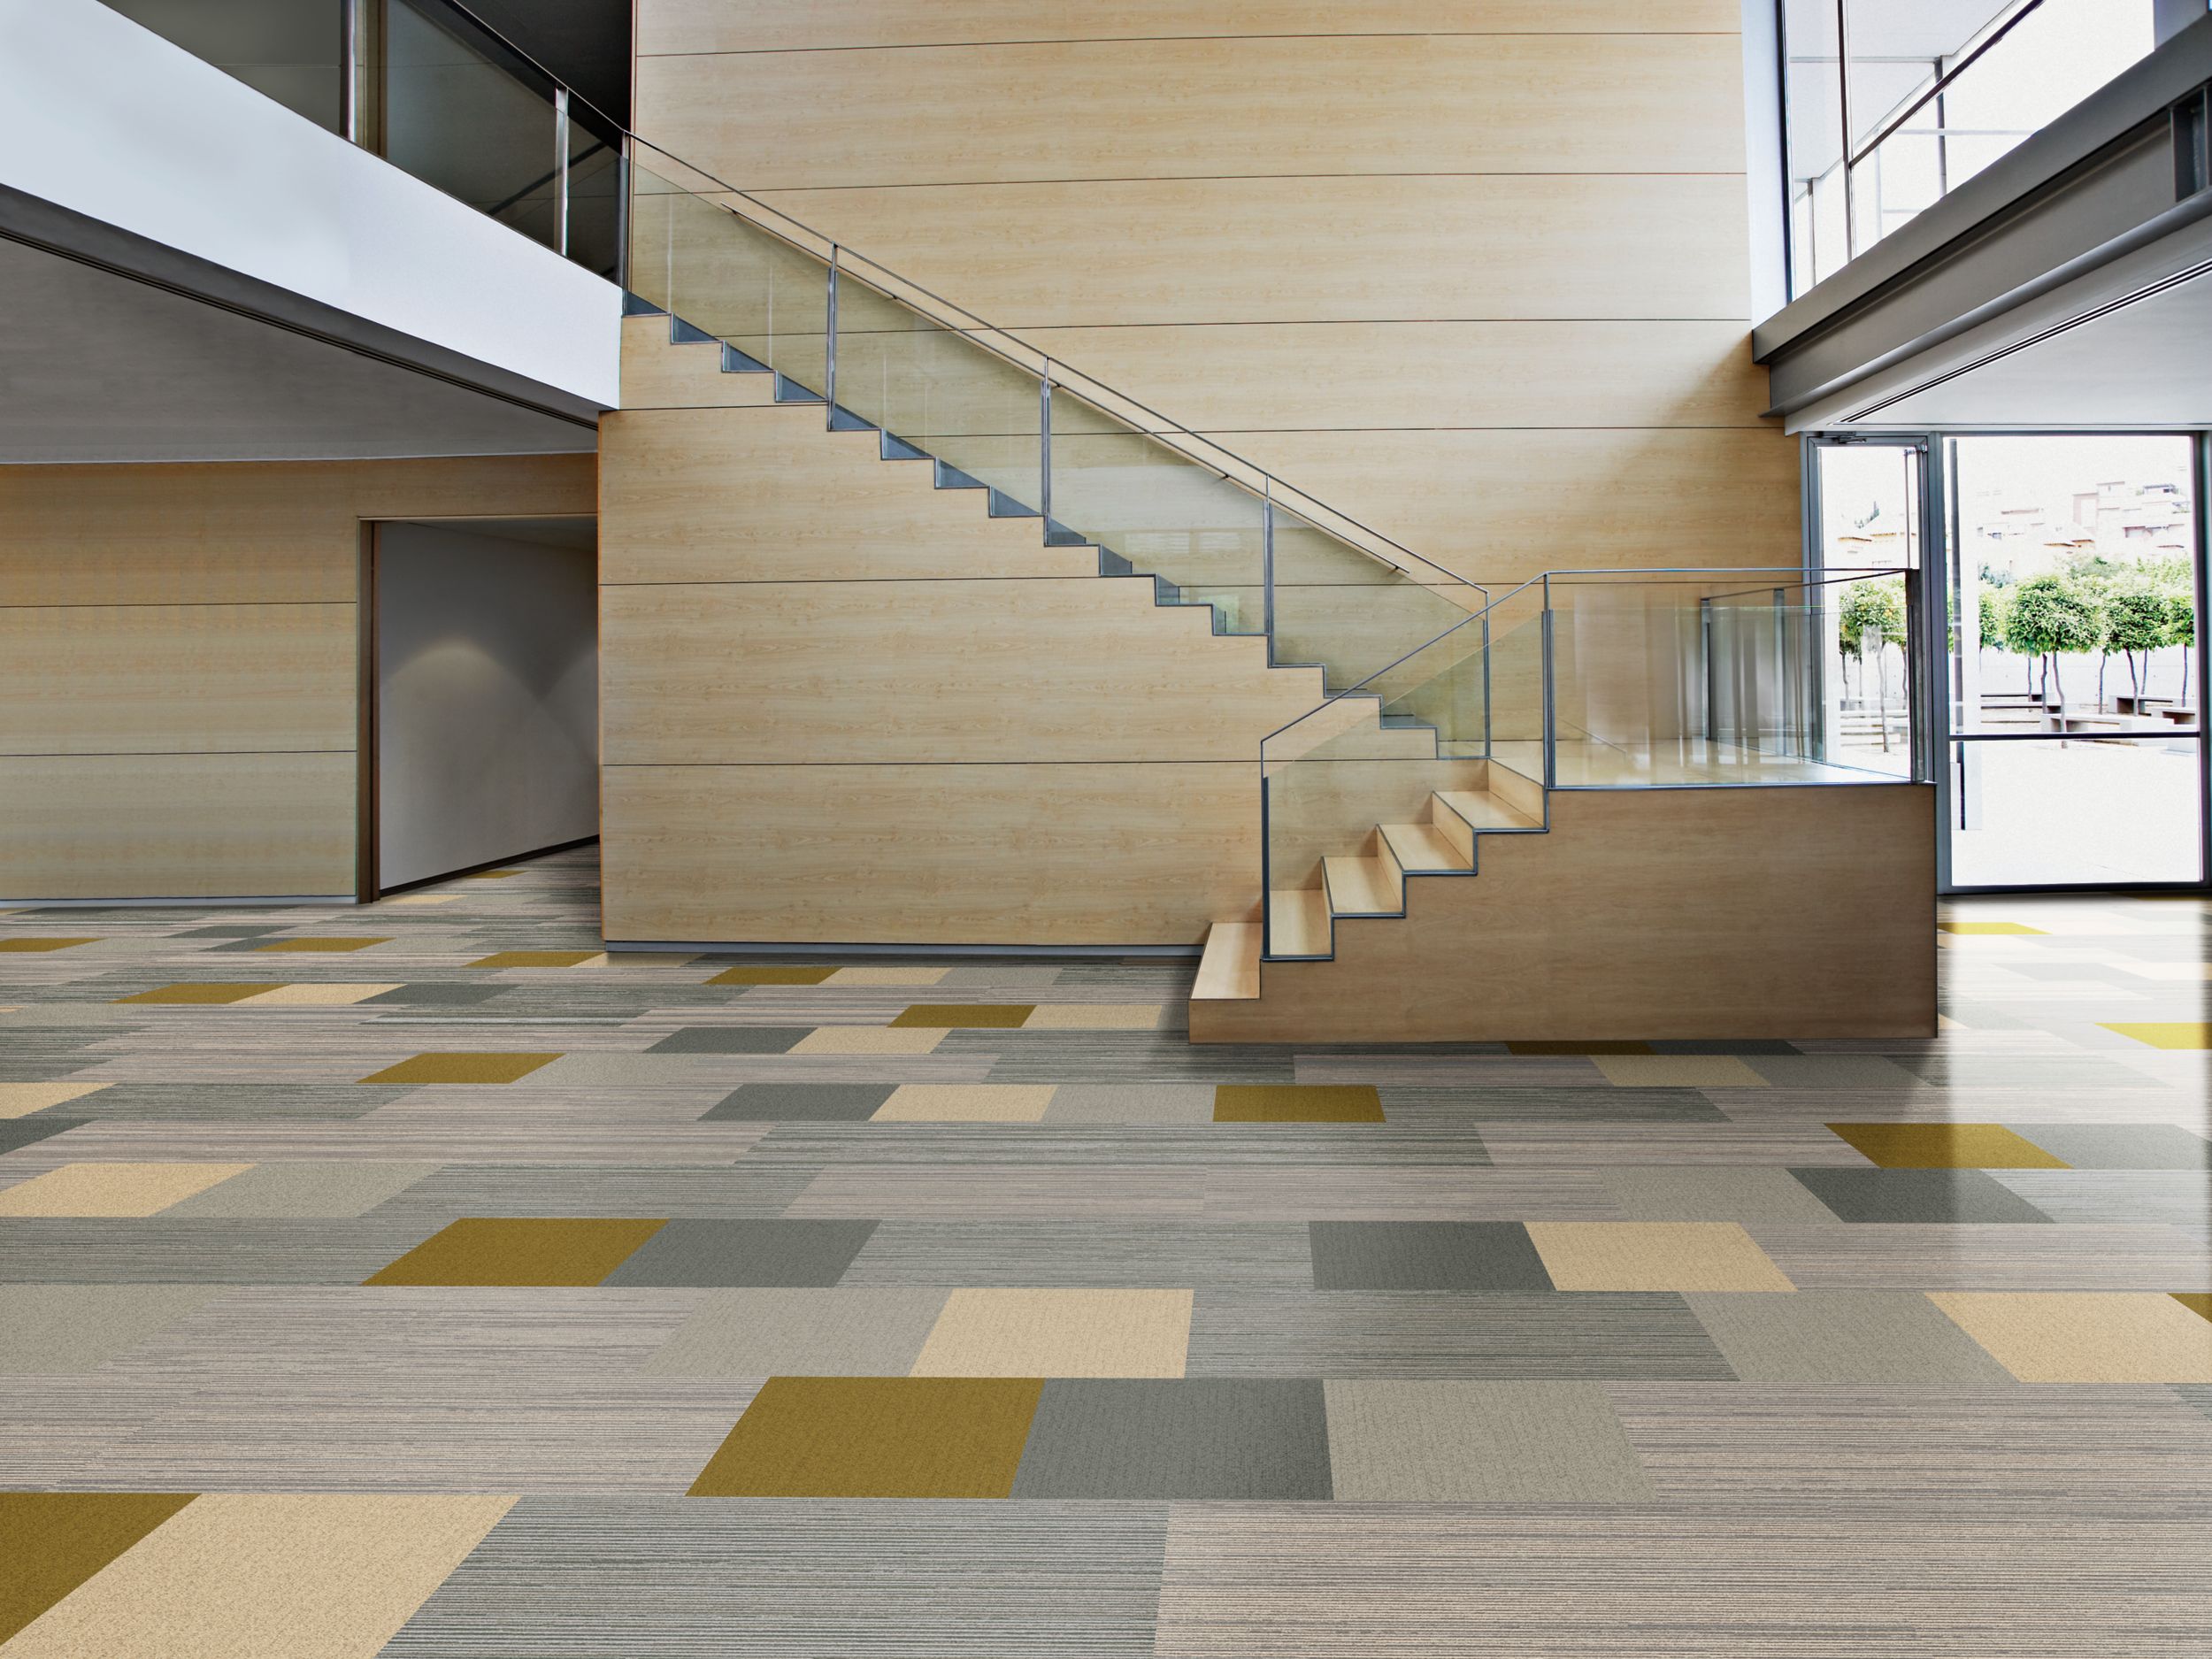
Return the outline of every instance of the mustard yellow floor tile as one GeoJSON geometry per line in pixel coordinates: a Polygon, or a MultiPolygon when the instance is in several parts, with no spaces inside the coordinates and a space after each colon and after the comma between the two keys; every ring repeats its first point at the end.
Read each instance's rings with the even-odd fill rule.
{"type": "Polygon", "coordinates": [[[1003,1499],[1010,1495],[1043,1385],[1040,1379],[777,1377],[769,1378],[689,1490],[692,1496],[965,1498],[1003,1499]]]}
{"type": "Polygon", "coordinates": [[[2047,936],[2047,930],[2016,922],[1963,922],[1945,921],[1938,923],[1940,931],[1955,935],[1970,936],[2047,936]]]}
{"type": "Polygon", "coordinates": [[[261,943],[255,948],[257,953],[340,954],[354,952],[390,941],[388,936],[311,936],[276,940],[261,943]]]}
{"type": "Polygon", "coordinates": [[[7,1567],[0,1575],[0,1644],[10,1638],[190,1502],[191,1495],[173,1494],[0,1492],[0,1559],[7,1567]]]}
{"type": "Polygon", "coordinates": [[[2202,1050],[2212,1048],[2212,1024],[2202,1022],[2106,1022],[2103,1028],[2154,1048],[2170,1050],[2202,1050]]]}
{"type": "Polygon", "coordinates": [[[1316,1123],[1336,1122],[1379,1123],[1386,1120],[1377,1087],[1371,1086],[1277,1085],[1257,1086],[1219,1085],[1216,1087],[1213,1121],[1226,1123],[1316,1123]]]}
{"type": "Polygon", "coordinates": [[[1119,1377],[1177,1378],[1184,1376],[1194,1293],[1187,1289],[954,1289],[912,1368],[912,1375],[1099,1378],[1119,1377]]]}
{"type": "Polygon", "coordinates": [[[1886,1168],[1978,1168],[2063,1169],[2070,1166],[2013,1131],[1997,1124],[1872,1124],[1832,1123],[1825,1126],[1877,1165],[1886,1168]]]}
{"type": "Polygon", "coordinates": [[[946,1030],[857,1025],[818,1027],[787,1051],[794,1055],[917,1055],[933,1052],[947,1035],[946,1030]]]}
{"type": "Polygon", "coordinates": [[[2173,1293],[2174,1299],[2203,1318],[2212,1322],[2212,1294],[2203,1293],[2173,1293]]]}
{"type": "Polygon", "coordinates": [[[0,1192],[0,1217],[147,1217],[253,1167],[250,1164],[87,1162],[64,1164],[0,1192]]]}
{"type": "Polygon", "coordinates": [[[491,880],[509,879],[520,874],[520,871],[511,870],[494,871],[472,872],[459,879],[483,880],[491,880]]]}
{"type": "Polygon", "coordinates": [[[0,939],[0,953],[44,953],[69,949],[98,941],[96,937],[87,936],[66,937],[52,936],[12,936],[0,939]]]}
{"type": "Polygon", "coordinates": [[[1599,1054],[1591,1057],[1609,1082],[1617,1087],[1768,1087],[1767,1080],[1740,1058],[1729,1056],[1599,1054]]]}
{"type": "Polygon", "coordinates": [[[465,964],[470,968],[491,970],[513,969],[558,969],[605,962],[605,953],[594,951],[509,950],[493,954],[465,964]]]}
{"type": "Polygon", "coordinates": [[[527,1052],[446,1052],[419,1055],[360,1079],[368,1084],[436,1085],[510,1084],[563,1056],[557,1053],[527,1052]]]}
{"type": "Polygon", "coordinates": [[[2004,1293],[1930,1292],[1931,1301],[2024,1383],[2212,1383],[2212,1325],[2170,1295],[2155,1293],[2004,1293]]]}
{"type": "Polygon", "coordinates": [[[466,1217],[455,1221],[364,1281],[368,1286],[597,1286],[666,1224],[664,1219],[563,1217],[466,1217]]]}
{"type": "Polygon", "coordinates": [[[1792,1292],[1795,1287],[1740,1225],[1733,1223],[1531,1223],[1526,1229],[1555,1287],[1560,1291],[1792,1292]]]}
{"type": "Polygon", "coordinates": [[[515,1503],[512,1497],[374,1494],[214,1494],[197,1497],[24,1629],[6,1648],[12,1659],[373,1659],[515,1503]]]}
{"type": "Polygon", "coordinates": [[[349,1005],[402,987],[396,983],[361,984],[315,984],[300,983],[288,985],[242,1000],[241,1006],[272,1006],[320,1007],[349,1005]]]}
{"type": "Polygon", "coordinates": [[[1035,1007],[1024,1025],[1026,1029],[1097,1030],[1154,1030],[1159,1028],[1165,1010],[1161,1004],[1047,1004],[1035,1007]]]}
{"type": "Polygon", "coordinates": [[[199,982],[177,984],[117,999],[117,1004],[219,1005],[234,1003],[281,988],[286,982],[199,982]]]}
{"type": "Polygon", "coordinates": [[[872,1116],[873,1121],[940,1122],[1036,1122],[1041,1118],[1056,1091],[1055,1086],[979,1085],[906,1085],[899,1087],[872,1116]]]}
{"type": "Polygon", "coordinates": [[[431,906],[446,904],[457,902],[460,895],[403,895],[381,900],[379,902],[406,906],[431,906]]]}
{"type": "Polygon", "coordinates": [[[713,986],[800,985],[810,986],[824,983],[838,970],[826,967],[793,966],[735,966],[718,973],[703,983],[713,986]]]}
{"type": "Polygon", "coordinates": [[[99,1083],[52,1082],[0,1082],[0,1119],[20,1118],[96,1093],[110,1085],[99,1083]]]}
{"type": "Polygon", "coordinates": [[[949,1029],[1018,1029],[1034,1010],[1031,1004],[917,1004],[910,1006],[890,1022],[893,1026],[949,1029]]]}
{"type": "Polygon", "coordinates": [[[889,987],[933,986],[941,982],[950,970],[943,967],[856,966],[836,969],[825,983],[836,985],[889,987]]]}

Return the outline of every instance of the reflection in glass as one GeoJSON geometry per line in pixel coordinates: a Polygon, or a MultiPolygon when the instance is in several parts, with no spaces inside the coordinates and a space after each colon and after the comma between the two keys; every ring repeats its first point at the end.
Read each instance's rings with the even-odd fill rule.
{"type": "Polygon", "coordinates": [[[557,245],[559,167],[552,87],[515,62],[502,61],[487,42],[465,37],[465,25],[442,7],[402,0],[385,0],[382,33],[383,86],[377,125],[384,157],[406,172],[548,246],[557,245]]]}
{"type": "Polygon", "coordinates": [[[340,130],[344,9],[341,0],[109,0],[111,8],[328,130],[340,130]]]}

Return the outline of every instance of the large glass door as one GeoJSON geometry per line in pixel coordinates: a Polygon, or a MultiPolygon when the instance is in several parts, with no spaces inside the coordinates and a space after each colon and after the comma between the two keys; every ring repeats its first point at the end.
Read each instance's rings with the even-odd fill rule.
{"type": "Polygon", "coordinates": [[[1923,439],[1816,440],[1812,449],[1810,504],[1816,569],[1823,572],[1900,569],[1910,574],[1841,578],[1823,620],[1828,636],[1816,657],[1824,707],[1822,720],[1828,757],[1839,763],[1901,777],[1928,777],[1932,762],[1926,744],[1926,672],[1910,642],[1925,633],[1924,568],[1935,518],[1930,495],[1927,443],[1923,439]]]}
{"type": "Polygon", "coordinates": [[[1965,435],[1946,440],[1952,508],[1945,577],[1950,621],[1944,741],[1948,885],[1958,889],[2198,883],[2203,877],[2206,783],[2198,686],[2200,672],[2195,440],[2183,434],[1965,435]]]}

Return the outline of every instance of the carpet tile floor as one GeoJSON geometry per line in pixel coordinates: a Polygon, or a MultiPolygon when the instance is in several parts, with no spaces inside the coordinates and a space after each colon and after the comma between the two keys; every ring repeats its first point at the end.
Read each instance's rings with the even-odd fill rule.
{"type": "Polygon", "coordinates": [[[2105,896],[1962,900],[1945,907],[1943,1032],[1933,1040],[1192,1048],[1182,1031],[1189,966],[1137,961],[790,960],[601,951],[589,849],[350,909],[237,906],[0,910],[0,1655],[488,1659],[927,1656],[1704,1655],[2201,1659],[2212,1578],[2212,915],[2200,902],[2105,896]]]}

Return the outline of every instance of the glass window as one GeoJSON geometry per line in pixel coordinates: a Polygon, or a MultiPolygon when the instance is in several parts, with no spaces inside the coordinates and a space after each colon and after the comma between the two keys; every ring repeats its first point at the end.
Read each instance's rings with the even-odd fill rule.
{"type": "Polygon", "coordinates": [[[342,0],[228,0],[218,5],[204,0],[109,0],[111,8],[330,131],[341,130],[343,18],[342,0]]]}
{"type": "Polygon", "coordinates": [[[1952,879],[1957,886],[2198,880],[2204,805],[2197,688],[2200,666],[2192,441],[2179,435],[1967,436],[1953,441],[1957,542],[1950,564],[1951,648],[1946,673],[1950,728],[1952,879]]]}
{"type": "Polygon", "coordinates": [[[1783,0],[1788,65],[1788,153],[1793,291],[1801,292],[1885,238],[2152,50],[2156,40],[2155,0],[1783,0]]]}

